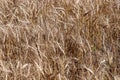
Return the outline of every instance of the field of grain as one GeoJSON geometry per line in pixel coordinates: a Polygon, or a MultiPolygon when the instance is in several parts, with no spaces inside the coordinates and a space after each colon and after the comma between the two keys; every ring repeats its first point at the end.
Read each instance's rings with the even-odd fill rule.
{"type": "Polygon", "coordinates": [[[120,0],[0,0],[0,80],[120,80],[120,0]]]}

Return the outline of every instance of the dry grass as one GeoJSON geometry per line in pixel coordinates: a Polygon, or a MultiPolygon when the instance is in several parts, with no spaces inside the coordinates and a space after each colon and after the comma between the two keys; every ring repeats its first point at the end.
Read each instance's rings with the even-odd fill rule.
{"type": "Polygon", "coordinates": [[[120,0],[0,0],[0,80],[120,80],[120,0]]]}

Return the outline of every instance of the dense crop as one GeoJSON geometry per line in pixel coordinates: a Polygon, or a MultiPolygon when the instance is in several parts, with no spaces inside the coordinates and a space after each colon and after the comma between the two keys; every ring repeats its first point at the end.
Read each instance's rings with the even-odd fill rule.
{"type": "Polygon", "coordinates": [[[120,80],[120,0],[0,0],[0,80],[120,80]]]}

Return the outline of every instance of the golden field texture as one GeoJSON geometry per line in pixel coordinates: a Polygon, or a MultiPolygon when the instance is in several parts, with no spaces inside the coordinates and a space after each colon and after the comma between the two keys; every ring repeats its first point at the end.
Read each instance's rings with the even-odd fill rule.
{"type": "Polygon", "coordinates": [[[0,0],[0,80],[120,80],[120,0],[0,0]]]}

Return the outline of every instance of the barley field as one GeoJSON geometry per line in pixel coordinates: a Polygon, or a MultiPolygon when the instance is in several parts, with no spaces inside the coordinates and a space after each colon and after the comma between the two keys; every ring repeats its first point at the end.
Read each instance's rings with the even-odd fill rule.
{"type": "Polygon", "coordinates": [[[120,0],[0,0],[0,80],[120,80],[120,0]]]}

